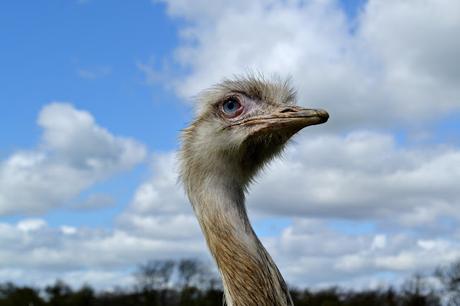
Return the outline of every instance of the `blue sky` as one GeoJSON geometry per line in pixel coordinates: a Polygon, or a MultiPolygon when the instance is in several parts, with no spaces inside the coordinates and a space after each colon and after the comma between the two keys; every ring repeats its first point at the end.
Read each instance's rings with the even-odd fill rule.
{"type": "Polygon", "coordinates": [[[450,15],[457,5],[430,1],[430,6],[411,1],[404,3],[387,3],[381,0],[272,1],[271,6],[260,0],[231,2],[199,0],[192,6],[180,0],[145,1],[71,0],[42,2],[10,1],[0,11],[1,68],[0,173],[0,242],[5,241],[7,256],[19,257],[7,234],[23,237],[24,248],[33,253],[42,248],[63,258],[72,252],[67,246],[91,241],[104,246],[113,240],[125,239],[127,243],[97,251],[119,254],[119,262],[102,256],[99,263],[76,259],[79,269],[41,259],[36,263],[11,260],[11,265],[0,266],[0,280],[21,278],[29,267],[35,272],[26,282],[42,278],[51,280],[64,271],[63,277],[80,273],[81,280],[97,282],[101,287],[112,284],[132,266],[132,257],[139,262],[154,257],[167,257],[174,252],[188,256],[208,256],[203,242],[177,180],[174,164],[180,130],[191,121],[194,113],[190,97],[224,77],[253,70],[270,74],[290,75],[299,91],[299,104],[326,108],[332,115],[327,125],[301,133],[283,159],[274,163],[264,174],[249,196],[249,208],[257,230],[291,282],[302,285],[337,283],[350,286],[379,283],[379,275],[388,274],[398,281],[418,269],[434,268],[419,258],[450,249],[438,262],[445,263],[460,254],[455,238],[460,232],[458,227],[456,179],[460,176],[458,168],[460,121],[459,75],[454,72],[459,63],[446,50],[460,48],[449,36],[460,31],[459,19],[450,15]],[[311,281],[291,263],[300,261],[306,267],[331,267],[331,263],[317,258],[333,259],[334,267],[311,281]],[[27,234],[40,241],[51,232],[56,239],[55,244],[27,245],[27,234]],[[85,168],[79,164],[92,159],[104,165],[103,170],[85,168]],[[133,240],[142,247],[136,257],[125,250],[133,240]],[[306,244],[322,251],[314,256],[299,246],[306,244]],[[177,234],[177,245],[170,245],[166,231],[177,234]],[[81,271],[95,271],[107,276],[101,280],[81,271]],[[16,203],[15,192],[31,196],[16,203]],[[55,272],[43,272],[45,264],[58,267],[55,272]],[[34,176],[45,180],[45,186],[27,179],[34,176]],[[290,194],[288,186],[299,183],[299,189],[290,194]],[[317,177],[305,176],[301,173],[322,173],[317,177]],[[178,233],[190,226],[190,234],[178,233]],[[344,241],[333,246],[326,241],[344,241]],[[77,142],[88,138],[90,145],[77,142]],[[287,202],[279,206],[274,199],[287,202]],[[101,272],[101,266],[112,267],[101,272]]]}
{"type": "Polygon", "coordinates": [[[11,152],[14,148],[33,145],[39,133],[34,120],[43,105],[51,101],[69,101],[78,107],[86,109],[93,113],[104,126],[139,138],[161,150],[172,148],[176,144],[175,135],[187,117],[185,109],[172,94],[167,94],[161,87],[153,89],[145,85],[144,77],[136,65],[151,58],[159,60],[167,57],[177,43],[177,25],[164,14],[164,6],[146,1],[127,2],[123,1],[80,3],[71,1],[43,3],[9,2],[2,11],[2,70],[1,81],[6,85],[0,98],[9,105],[3,123],[15,127],[15,135],[2,130],[2,146],[11,152]],[[153,135],[167,123],[173,125],[171,129],[163,130],[160,138],[156,137],[153,144],[153,135]],[[81,75],[79,71],[88,71],[94,77],[81,75]],[[136,118],[136,124],[129,118],[136,118]]]}
{"type": "MultiPolygon", "coordinates": [[[[84,2],[72,1],[43,3],[18,1],[8,3],[1,13],[3,50],[0,79],[5,88],[0,95],[0,99],[5,106],[0,137],[1,156],[5,157],[15,151],[31,148],[36,145],[41,133],[36,123],[37,115],[45,104],[54,101],[64,101],[91,112],[100,124],[117,134],[130,136],[146,144],[150,150],[162,151],[174,149],[178,144],[178,131],[184,127],[190,116],[190,107],[180,102],[173,93],[167,91],[161,86],[148,86],[138,64],[152,60],[157,61],[168,58],[177,43],[177,24],[165,15],[165,5],[142,1],[131,2],[123,1],[104,1],[84,2]]],[[[114,194],[119,206],[126,205],[140,179],[148,173],[148,167],[144,165],[127,174],[100,184],[93,189],[114,194]]],[[[53,224],[67,223],[92,226],[109,225],[114,214],[122,207],[87,214],[67,210],[50,213],[46,218],[53,224]]]]}

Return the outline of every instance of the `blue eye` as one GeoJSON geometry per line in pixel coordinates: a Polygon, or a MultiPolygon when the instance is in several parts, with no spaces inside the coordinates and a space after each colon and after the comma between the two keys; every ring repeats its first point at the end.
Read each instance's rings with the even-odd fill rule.
{"type": "Polygon", "coordinates": [[[229,116],[235,116],[242,112],[242,107],[239,101],[235,98],[229,98],[223,103],[222,108],[224,113],[229,116]]]}

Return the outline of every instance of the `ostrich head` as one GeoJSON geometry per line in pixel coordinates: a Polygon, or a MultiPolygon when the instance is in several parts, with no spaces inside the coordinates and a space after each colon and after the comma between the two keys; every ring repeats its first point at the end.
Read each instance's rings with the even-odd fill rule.
{"type": "Polygon", "coordinates": [[[276,80],[270,81],[250,76],[231,80],[225,80],[221,83],[202,93],[199,97],[199,107],[197,119],[183,132],[182,160],[183,166],[182,178],[186,181],[195,180],[202,175],[211,175],[219,172],[232,177],[235,183],[243,187],[247,185],[261,167],[282,151],[287,141],[297,132],[307,126],[327,122],[329,114],[325,111],[309,109],[296,106],[296,92],[287,81],[276,80]]]}

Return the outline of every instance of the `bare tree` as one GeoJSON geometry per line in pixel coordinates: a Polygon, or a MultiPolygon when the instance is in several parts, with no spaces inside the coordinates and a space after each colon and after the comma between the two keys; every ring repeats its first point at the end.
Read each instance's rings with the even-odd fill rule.
{"type": "Polygon", "coordinates": [[[178,265],[179,276],[180,278],[180,283],[186,288],[191,286],[192,279],[198,274],[199,274],[200,264],[199,260],[193,259],[181,259],[178,265]]]}
{"type": "Polygon", "coordinates": [[[172,260],[152,260],[140,265],[136,274],[136,277],[139,285],[142,290],[150,291],[157,290],[165,289],[169,283],[171,277],[174,270],[175,262],[172,260]]]}
{"type": "Polygon", "coordinates": [[[435,276],[439,279],[443,287],[443,296],[446,297],[447,303],[448,306],[460,306],[460,260],[457,261],[447,266],[437,268],[435,272],[435,276]]]}
{"type": "Polygon", "coordinates": [[[442,305],[438,296],[437,296],[432,284],[428,281],[426,277],[418,273],[417,273],[405,282],[402,287],[402,291],[404,303],[404,305],[411,306],[437,306],[442,305]]]}
{"type": "Polygon", "coordinates": [[[179,278],[179,282],[184,288],[188,288],[192,286],[198,287],[202,289],[216,286],[215,284],[216,280],[213,274],[208,267],[201,261],[197,259],[189,258],[187,259],[183,259],[179,261],[178,266],[179,278]]]}

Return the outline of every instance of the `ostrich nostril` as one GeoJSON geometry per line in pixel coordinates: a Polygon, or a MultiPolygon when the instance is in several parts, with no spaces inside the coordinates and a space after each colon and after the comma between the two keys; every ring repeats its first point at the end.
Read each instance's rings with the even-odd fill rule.
{"type": "Polygon", "coordinates": [[[285,108],[279,112],[282,113],[295,112],[296,110],[290,107],[286,107],[288,108],[285,108]]]}

